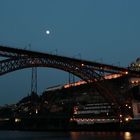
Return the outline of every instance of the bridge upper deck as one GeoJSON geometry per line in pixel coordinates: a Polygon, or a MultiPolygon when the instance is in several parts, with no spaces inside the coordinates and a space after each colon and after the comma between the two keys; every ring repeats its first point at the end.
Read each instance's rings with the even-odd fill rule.
{"type": "Polygon", "coordinates": [[[63,56],[57,55],[41,52],[34,51],[21,49],[17,48],[13,48],[5,46],[0,46],[0,56],[5,57],[11,58],[11,59],[19,57],[28,57],[26,58],[35,57],[42,58],[42,57],[54,59],[61,60],[62,62],[62,60],[66,62],[66,63],[68,62],[72,62],[82,66],[82,67],[86,66],[84,67],[93,67],[93,69],[100,71],[112,73],[117,73],[128,74],[128,72],[135,75],[140,75],[140,73],[135,71],[130,70],[127,68],[116,66],[111,65],[97,62],[93,61],[83,60],[85,59],[79,59],[63,56]]]}

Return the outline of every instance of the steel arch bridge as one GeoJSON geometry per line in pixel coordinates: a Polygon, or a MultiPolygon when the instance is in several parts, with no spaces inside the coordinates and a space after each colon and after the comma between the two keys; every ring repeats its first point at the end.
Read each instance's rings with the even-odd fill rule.
{"type": "Polygon", "coordinates": [[[22,57],[18,58],[12,58],[0,61],[0,75],[3,75],[10,72],[26,68],[35,67],[49,67],[59,69],[68,72],[72,73],[77,76],[86,81],[88,81],[90,79],[94,79],[101,78],[100,75],[89,68],[85,67],[78,63],[74,63],[66,60],[53,58],[43,57],[22,57]]]}
{"type": "Polygon", "coordinates": [[[77,76],[86,81],[88,83],[92,81],[93,85],[106,100],[111,103],[116,103],[116,104],[118,108],[121,104],[121,103],[116,95],[117,93],[115,95],[116,90],[111,90],[113,89],[109,86],[111,85],[106,84],[106,80],[104,78],[104,74],[108,74],[113,73],[121,74],[122,76],[128,74],[128,73],[133,75],[138,76],[140,75],[138,72],[130,71],[129,69],[110,65],[94,62],[83,60],[62,56],[54,55],[46,53],[31,51],[20,49],[3,46],[0,46],[0,56],[4,58],[0,62],[0,76],[1,76],[7,73],[18,70],[31,67],[49,67],[59,69],[68,72],[72,73],[77,76]]]}

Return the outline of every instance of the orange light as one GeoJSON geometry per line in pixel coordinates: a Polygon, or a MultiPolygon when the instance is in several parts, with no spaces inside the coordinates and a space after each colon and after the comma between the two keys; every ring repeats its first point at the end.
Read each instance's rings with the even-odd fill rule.
{"type": "Polygon", "coordinates": [[[125,74],[128,74],[128,71],[126,71],[125,74]]]}
{"type": "Polygon", "coordinates": [[[128,122],[129,120],[129,118],[125,118],[125,121],[128,122]]]}
{"type": "Polygon", "coordinates": [[[132,84],[134,84],[134,81],[131,81],[132,84]]]}
{"type": "Polygon", "coordinates": [[[132,134],[129,132],[125,132],[124,135],[124,139],[127,140],[131,140],[132,138],[132,134]]]}

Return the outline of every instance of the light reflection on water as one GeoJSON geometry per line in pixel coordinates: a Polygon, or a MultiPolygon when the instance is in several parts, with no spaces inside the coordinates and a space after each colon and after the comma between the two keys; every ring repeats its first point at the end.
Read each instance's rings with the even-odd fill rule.
{"type": "Polygon", "coordinates": [[[140,136],[140,133],[136,132],[137,133],[125,132],[40,132],[22,131],[0,131],[0,140],[139,140],[140,136]]]}
{"type": "Polygon", "coordinates": [[[71,139],[74,140],[86,140],[88,139],[101,140],[105,139],[110,140],[139,140],[140,138],[140,133],[136,132],[137,133],[127,132],[71,132],[71,139]]]}
{"type": "Polygon", "coordinates": [[[132,134],[129,132],[124,132],[124,139],[127,140],[132,140],[132,134]]]}

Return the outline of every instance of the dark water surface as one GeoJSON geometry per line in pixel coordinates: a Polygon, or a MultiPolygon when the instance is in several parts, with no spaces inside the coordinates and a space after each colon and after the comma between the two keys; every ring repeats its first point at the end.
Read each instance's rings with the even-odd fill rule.
{"type": "Polygon", "coordinates": [[[40,132],[22,131],[0,131],[0,140],[140,140],[140,133],[138,132],[134,133],[130,132],[40,132]]]}

